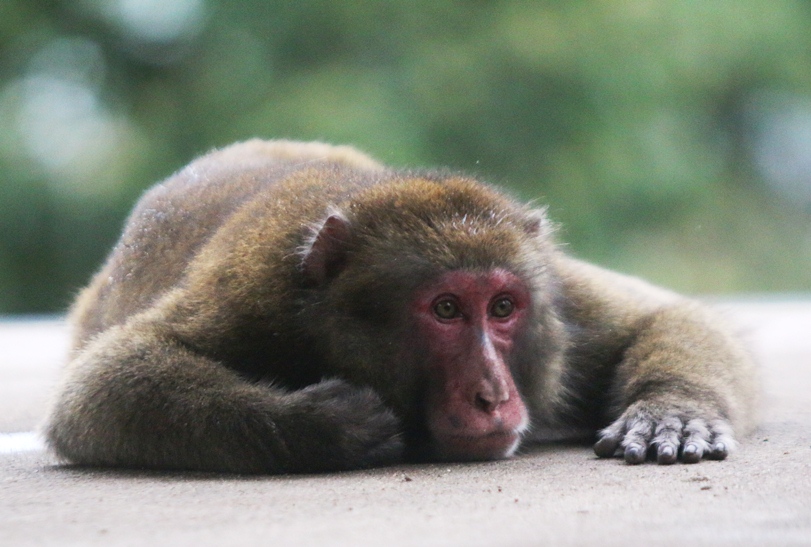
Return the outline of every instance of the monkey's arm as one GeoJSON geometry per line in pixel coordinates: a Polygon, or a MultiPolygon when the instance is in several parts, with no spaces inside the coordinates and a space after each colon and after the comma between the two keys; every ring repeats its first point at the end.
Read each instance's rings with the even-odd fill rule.
{"type": "Polygon", "coordinates": [[[45,432],[49,443],[59,457],[77,464],[253,473],[310,472],[364,467],[391,461],[399,456],[401,446],[397,421],[374,392],[331,379],[294,392],[247,382],[231,370],[183,345],[159,327],[135,318],[124,326],[110,328],[75,355],[69,366],[45,432]]]}
{"type": "Polygon", "coordinates": [[[751,428],[757,391],[753,364],[745,351],[724,326],[722,320],[702,305],[641,281],[574,260],[563,258],[559,265],[563,281],[566,316],[583,334],[575,342],[587,350],[580,352],[582,361],[573,363],[583,377],[595,374],[603,376],[592,380],[608,386],[603,417],[611,423],[601,431],[594,450],[600,458],[623,454],[628,463],[640,463],[654,450],[658,463],[673,463],[679,458],[688,463],[698,462],[704,457],[723,459],[735,445],[734,434],[744,434],[751,428]],[[596,364],[582,357],[590,352],[594,355],[615,355],[614,362],[596,364]]]}

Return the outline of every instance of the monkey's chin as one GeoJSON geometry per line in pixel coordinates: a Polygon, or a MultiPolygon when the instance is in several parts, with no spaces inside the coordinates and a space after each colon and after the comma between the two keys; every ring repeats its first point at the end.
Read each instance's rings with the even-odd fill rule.
{"type": "Polygon", "coordinates": [[[460,435],[445,436],[440,439],[436,439],[436,449],[439,458],[444,461],[480,461],[504,459],[512,456],[520,445],[521,437],[517,431],[511,430],[509,431],[499,431],[483,435],[470,436],[460,435]]]}

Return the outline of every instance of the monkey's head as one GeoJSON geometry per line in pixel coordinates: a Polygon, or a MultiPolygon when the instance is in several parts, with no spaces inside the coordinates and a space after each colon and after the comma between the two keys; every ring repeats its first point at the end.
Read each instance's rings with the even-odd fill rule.
{"type": "Polygon", "coordinates": [[[315,286],[319,301],[314,307],[323,326],[324,353],[336,373],[357,383],[372,385],[403,420],[408,448],[414,456],[452,460],[493,459],[512,456],[529,424],[531,412],[523,401],[522,390],[544,381],[537,371],[559,344],[554,338],[552,307],[549,303],[549,253],[553,252],[549,226],[542,212],[529,210],[485,186],[465,179],[416,176],[372,187],[336,209],[315,230],[310,244],[303,250],[303,271],[315,286]]]}

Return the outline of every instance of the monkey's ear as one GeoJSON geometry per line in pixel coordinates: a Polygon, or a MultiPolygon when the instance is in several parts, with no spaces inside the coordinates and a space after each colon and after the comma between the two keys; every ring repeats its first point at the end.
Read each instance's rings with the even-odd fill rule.
{"type": "Polygon", "coordinates": [[[524,229],[528,235],[546,237],[554,231],[554,225],[549,219],[546,213],[546,207],[538,209],[533,209],[529,211],[524,225],[524,229]]]}
{"type": "Polygon", "coordinates": [[[330,215],[319,228],[310,246],[303,254],[302,268],[304,273],[312,280],[320,284],[332,278],[342,270],[345,264],[347,246],[351,236],[351,226],[349,220],[339,213],[330,215]]]}

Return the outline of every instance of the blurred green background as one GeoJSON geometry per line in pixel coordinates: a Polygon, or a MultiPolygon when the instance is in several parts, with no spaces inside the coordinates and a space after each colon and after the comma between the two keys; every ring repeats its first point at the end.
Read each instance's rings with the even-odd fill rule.
{"type": "Polygon", "coordinates": [[[795,292],[811,290],[811,1],[787,0],[647,1],[565,1],[405,0],[401,1],[141,0],[3,0],[0,4],[0,313],[46,313],[63,311],[114,243],[126,214],[143,190],[210,148],[255,136],[322,140],[356,146],[395,166],[451,166],[504,186],[520,198],[549,204],[551,216],[563,225],[559,236],[574,254],[690,293],[795,292]]]}

